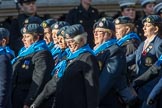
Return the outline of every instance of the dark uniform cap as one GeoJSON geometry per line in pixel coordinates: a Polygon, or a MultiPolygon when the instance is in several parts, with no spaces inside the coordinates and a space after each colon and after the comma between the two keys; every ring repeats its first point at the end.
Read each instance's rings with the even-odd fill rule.
{"type": "Polygon", "coordinates": [[[29,33],[37,33],[41,35],[44,34],[44,30],[43,27],[42,27],[38,24],[28,24],[28,25],[22,28],[21,31],[22,34],[29,33]]]}
{"type": "Polygon", "coordinates": [[[31,16],[24,21],[24,25],[27,24],[41,24],[42,23],[42,19],[38,17],[34,16],[31,16]]]}
{"type": "Polygon", "coordinates": [[[63,26],[65,27],[60,28],[58,32],[57,31],[57,36],[60,36],[65,37],[65,33],[67,33],[65,31],[71,26],[63,26]]]}
{"type": "Polygon", "coordinates": [[[147,4],[152,3],[156,3],[156,0],[140,0],[141,6],[145,6],[147,4]]]}
{"type": "Polygon", "coordinates": [[[80,24],[75,24],[69,27],[69,28],[65,30],[65,36],[69,36],[69,37],[73,38],[81,34],[85,33],[84,27],[80,24]]]}
{"type": "Polygon", "coordinates": [[[59,29],[65,26],[71,25],[67,22],[65,21],[58,21],[56,22],[55,23],[51,25],[51,29],[53,30],[54,29],[59,29]]]}
{"type": "Polygon", "coordinates": [[[153,11],[154,9],[155,14],[158,14],[162,13],[162,2],[160,3],[158,3],[158,4],[154,6],[153,11]]]}
{"type": "Polygon", "coordinates": [[[146,22],[155,24],[158,23],[162,23],[162,18],[158,15],[150,15],[148,16],[144,19],[143,19],[142,23],[146,22]]]}
{"type": "Polygon", "coordinates": [[[37,0],[18,0],[18,3],[25,3],[35,1],[37,0]]]}
{"type": "Polygon", "coordinates": [[[119,1],[119,5],[122,9],[123,8],[135,7],[136,2],[134,1],[136,0],[121,0],[119,1]]]}
{"type": "Polygon", "coordinates": [[[8,29],[4,28],[0,28],[0,40],[1,40],[5,37],[9,37],[10,33],[8,29]]]}
{"type": "Polygon", "coordinates": [[[94,26],[96,27],[94,28],[100,28],[109,29],[113,31],[115,31],[115,26],[112,20],[107,19],[104,17],[98,21],[94,26]]]}
{"type": "Polygon", "coordinates": [[[118,24],[122,24],[133,23],[133,20],[131,19],[127,16],[123,16],[116,18],[114,21],[115,25],[118,24]]]}
{"type": "Polygon", "coordinates": [[[54,19],[48,19],[44,21],[41,23],[41,25],[43,28],[50,27],[52,27],[50,26],[56,22],[54,19]]]}

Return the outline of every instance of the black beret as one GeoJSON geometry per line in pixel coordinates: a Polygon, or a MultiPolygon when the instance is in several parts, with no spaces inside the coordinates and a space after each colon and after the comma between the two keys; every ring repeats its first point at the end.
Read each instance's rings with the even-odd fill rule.
{"type": "Polygon", "coordinates": [[[50,27],[52,27],[50,26],[56,22],[54,19],[48,19],[44,21],[41,23],[41,25],[43,28],[50,27]]]}
{"type": "Polygon", "coordinates": [[[109,29],[113,31],[115,31],[115,26],[112,20],[113,19],[111,19],[105,17],[101,18],[101,19],[97,21],[98,22],[94,24],[94,28],[100,28],[109,29]]]}
{"type": "Polygon", "coordinates": [[[114,21],[115,24],[121,24],[134,23],[132,19],[126,16],[123,16],[116,18],[114,21]]]}
{"type": "Polygon", "coordinates": [[[69,37],[73,38],[81,34],[85,33],[84,27],[80,24],[75,24],[69,27],[69,28],[65,30],[65,36],[69,36],[69,37]]]}
{"type": "Polygon", "coordinates": [[[26,20],[25,18],[24,25],[27,24],[41,24],[42,23],[42,19],[36,16],[32,16],[28,17],[26,20]]]}
{"type": "Polygon", "coordinates": [[[151,23],[162,23],[162,18],[158,15],[150,15],[148,16],[144,19],[143,19],[142,23],[146,22],[151,23]]]}
{"type": "Polygon", "coordinates": [[[43,27],[42,27],[38,24],[29,24],[27,25],[21,29],[21,33],[23,34],[28,33],[38,33],[39,35],[43,35],[44,34],[44,30],[43,27]]]}
{"type": "Polygon", "coordinates": [[[4,28],[0,28],[0,40],[1,40],[6,37],[9,37],[10,33],[8,29],[4,28]]]}
{"type": "Polygon", "coordinates": [[[55,23],[51,25],[51,29],[53,30],[54,29],[59,29],[65,26],[71,25],[67,22],[65,21],[58,21],[56,22],[55,23]]]}
{"type": "Polygon", "coordinates": [[[57,31],[57,36],[60,36],[65,37],[66,30],[71,26],[65,26],[61,28],[60,28],[58,32],[57,31]]]}

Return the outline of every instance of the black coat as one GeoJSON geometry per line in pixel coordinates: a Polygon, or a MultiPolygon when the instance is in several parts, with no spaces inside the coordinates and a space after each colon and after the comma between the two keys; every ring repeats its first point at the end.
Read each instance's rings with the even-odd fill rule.
{"type": "Polygon", "coordinates": [[[0,108],[11,108],[11,102],[10,100],[11,96],[11,78],[12,70],[12,66],[9,59],[6,55],[0,55],[0,108]]]}
{"type": "Polygon", "coordinates": [[[99,69],[96,58],[94,56],[87,52],[88,53],[83,53],[78,56],[77,58],[72,60],[68,65],[61,79],[58,81],[56,91],[56,99],[55,108],[97,108],[98,102],[98,98],[99,86],[98,81],[99,73],[99,69]]]}
{"type": "Polygon", "coordinates": [[[45,50],[42,50],[29,55],[28,56],[19,58],[13,65],[13,85],[12,96],[13,108],[22,108],[24,104],[30,106],[33,102],[36,97],[41,91],[43,88],[45,84],[51,77],[51,72],[54,64],[52,58],[52,56],[50,52],[45,50]]]}
{"type": "Polygon", "coordinates": [[[69,11],[69,12],[66,17],[66,21],[70,23],[71,24],[82,24],[85,30],[88,34],[88,40],[87,40],[89,44],[91,47],[92,49],[94,45],[93,30],[93,26],[96,21],[100,18],[99,13],[97,9],[92,7],[91,5],[87,11],[82,7],[84,6],[80,5],[79,6],[69,11]]]}

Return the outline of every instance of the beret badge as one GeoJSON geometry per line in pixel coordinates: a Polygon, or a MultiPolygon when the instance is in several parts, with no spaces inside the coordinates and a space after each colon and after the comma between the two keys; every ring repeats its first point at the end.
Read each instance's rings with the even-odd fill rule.
{"type": "Polygon", "coordinates": [[[43,22],[42,25],[43,28],[47,27],[47,23],[45,22],[43,22]]]}
{"type": "Polygon", "coordinates": [[[29,22],[29,20],[27,18],[25,21],[25,24],[28,24],[29,22]]]}
{"type": "Polygon", "coordinates": [[[56,29],[60,26],[57,24],[53,27],[56,29]]]}
{"type": "Polygon", "coordinates": [[[23,28],[23,33],[25,33],[27,31],[26,28],[23,28]]]}
{"type": "Polygon", "coordinates": [[[102,21],[106,21],[106,18],[102,18],[102,21]]]}
{"type": "Polygon", "coordinates": [[[115,24],[119,24],[120,22],[119,18],[118,20],[117,18],[115,21],[115,24]]]}
{"type": "Polygon", "coordinates": [[[146,18],[146,22],[150,23],[151,21],[151,19],[150,18],[146,18]]]}
{"type": "Polygon", "coordinates": [[[103,25],[103,22],[100,22],[99,25],[101,27],[103,27],[104,23],[103,25]]]}
{"type": "Polygon", "coordinates": [[[61,31],[61,32],[62,37],[65,33],[64,31],[61,31]]]}

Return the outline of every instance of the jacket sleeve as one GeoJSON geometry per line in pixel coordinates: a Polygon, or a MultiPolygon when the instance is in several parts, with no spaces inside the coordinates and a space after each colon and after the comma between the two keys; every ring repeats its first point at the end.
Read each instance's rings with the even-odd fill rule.
{"type": "Polygon", "coordinates": [[[88,107],[86,108],[96,108],[98,104],[99,91],[98,87],[99,89],[99,82],[98,84],[99,80],[98,82],[99,76],[99,69],[97,61],[95,57],[93,56],[89,56],[85,59],[86,61],[84,62],[88,65],[82,65],[87,67],[83,67],[84,71],[83,72],[85,87],[86,90],[87,104],[88,107]]]}
{"type": "Polygon", "coordinates": [[[105,95],[112,87],[119,78],[122,75],[120,74],[124,74],[123,70],[124,72],[126,68],[125,64],[126,64],[125,58],[124,60],[125,56],[123,55],[122,57],[116,54],[110,57],[107,57],[106,62],[105,61],[104,66],[101,72],[99,80],[100,90],[100,99],[102,99],[105,95]]]}
{"type": "Polygon", "coordinates": [[[43,90],[37,97],[33,103],[32,105],[34,105],[34,108],[39,108],[41,104],[42,104],[45,99],[47,99],[54,94],[55,94],[56,90],[56,85],[59,79],[54,76],[53,77],[49,82],[48,80],[48,82],[45,86],[43,90]]]}
{"type": "Polygon", "coordinates": [[[26,105],[30,106],[33,102],[37,95],[40,93],[44,86],[51,77],[51,74],[50,74],[52,70],[53,64],[52,60],[52,56],[51,56],[50,52],[46,51],[41,51],[39,52],[38,52],[34,55],[32,60],[34,64],[34,69],[32,79],[32,83],[31,83],[29,91],[24,103],[26,105]]]}
{"type": "Polygon", "coordinates": [[[11,70],[11,65],[9,59],[7,59],[5,55],[0,55],[0,108],[4,108],[6,107],[5,105],[9,104],[7,100],[9,97],[8,98],[9,94],[8,96],[9,92],[9,88],[10,90],[9,86],[11,81],[11,73],[12,75],[11,70]]]}
{"type": "Polygon", "coordinates": [[[159,94],[162,93],[162,77],[159,81],[154,87],[148,97],[148,101],[147,99],[148,103],[150,101],[156,101],[156,99],[157,99],[159,94]]]}
{"type": "Polygon", "coordinates": [[[136,87],[140,87],[148,82],[153,79],[157,76],[158,76],[160,71],[161,67],[155,66],[157,65],[152,65],[148,70],[141,75],[135,79],[134,79],[133,83],[133,87],[138,88],[136,87]]]}

